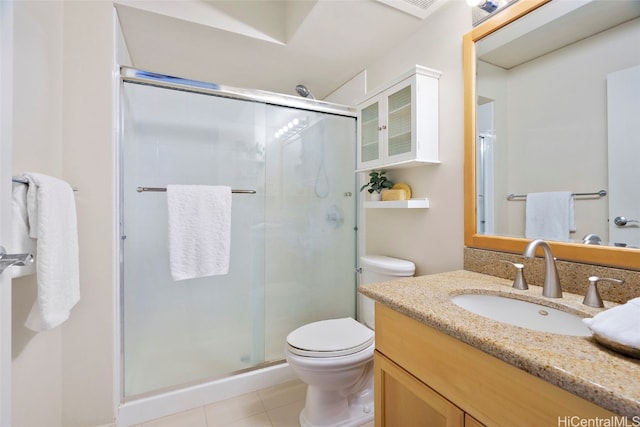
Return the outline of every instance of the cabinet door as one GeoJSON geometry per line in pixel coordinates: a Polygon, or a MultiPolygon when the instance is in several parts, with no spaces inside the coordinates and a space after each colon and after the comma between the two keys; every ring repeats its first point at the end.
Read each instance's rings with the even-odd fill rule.
{"type": "Polygon", "coordinates": [[[360,110],[360,140],[358,156],[358,168],[363,168],[375,166],[381,163],[381,134],[382,136],[380,122],[381,106],[379,100],[374,100],[367,105],[365,104],[360,110]]]}
{"type": "Polygon", "coordinates": [[[415,139],[413,121],[414,114],[413,91],[413,83],[404,83],[393,88],[388,92],[386,97],[387,109],[386,149],[385,154],[386,160],[391,163],[398,161],[411,159],[415,157],[415,139]]]}
{"type": "Polygon", "coordinates": [[[484,424],[480,423],[479,421],[472,417],[468,414],[465,414],[465,418],[464,427],[485,427],[484,424]]]}
{"type": "Polygon", "coordinates": [[[374,355],[375,389],[375,427],[464,427],[464,412],[378,352],[374,355]]]}

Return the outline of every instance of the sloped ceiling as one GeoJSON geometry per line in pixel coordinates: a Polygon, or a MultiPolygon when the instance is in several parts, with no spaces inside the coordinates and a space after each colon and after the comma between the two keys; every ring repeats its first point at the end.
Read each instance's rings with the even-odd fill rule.
{"type": "Polygon", "coordinates": [[[116,2],[116,8],[134,67],[144,70],[238,87],[258,89],[294,95],[296,84],[305,84],[318,99],[322,99],[361,71],[369,64],[413,34],[423,23],[422,19],[375,0],[240,0],[223,1],[179,0],[173,1],[147,0],[123,1],[116,2]]]}

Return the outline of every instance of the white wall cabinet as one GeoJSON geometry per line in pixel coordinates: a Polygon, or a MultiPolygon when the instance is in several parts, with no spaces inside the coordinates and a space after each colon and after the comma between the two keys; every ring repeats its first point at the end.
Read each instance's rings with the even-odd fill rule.
{"type": "Polygon", "coordinates": [[[431,163],[439,163],[438,156],[438,84],[441,73],[425,67],[417,66],[386,87],[372,92],[358,107],[359,132],[358,147],[358,171],[366,171],[376,169],[391,169],[431,163]]]}

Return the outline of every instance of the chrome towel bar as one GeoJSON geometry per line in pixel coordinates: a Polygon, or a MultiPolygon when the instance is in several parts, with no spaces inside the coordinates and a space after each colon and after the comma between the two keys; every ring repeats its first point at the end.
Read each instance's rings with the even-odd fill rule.
{"type": "MultiPolygon", "coordinates": [[[[601,190],[597,192],[585,193],[575,193],[571,194],[575,197],[578,196],[594,196],[603,197],[607,195],[608,194],[606,190],[601,190]]],[[[510,194],[505,198],[508,200],[515,200],[526,199],[527,195],[526,194],[522,195],[510,194]]]]}
{"type": "MultiPolygon", "coordinates": [[[[12,176],[12,182],[15,183],[19,183],[27,185],[29,185],[29,181],[25,178],[17,176],[12,176]]],[[[79,190],[75,187],[71,187],[74,192],[76,192],[79,190]]]]}
{"type": "MultiPolygon", "coordinates": [[[[160,187],[137,187],[136,191],[139,192],[166,192],[167,190],[166,188],[160,187]]],[[[233,189],[232,189],[231,191],[232,193],[249,194],[255,194],[256,190],[233,189]]]]}
{"type": "Polygon", "coordinates": [[[12,178],[12,182],[16,183],[20,183],[28,185],[29,181],[25,178],[14,176],[12,178]]]}

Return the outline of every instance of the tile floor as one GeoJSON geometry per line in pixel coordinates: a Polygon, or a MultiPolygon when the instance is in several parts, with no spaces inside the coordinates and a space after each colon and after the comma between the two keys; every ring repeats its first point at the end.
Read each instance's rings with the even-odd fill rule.
{"type": "MultiPolygon", "coordinates": [[[[298,415],[304,406],[306,391],[306,385],[298,381],[294,381],[268,388],[219,402],[140,424],[132,427],[286,427],[299,427],[298,415]]],[[[361,427],[373,427],[372,421],[361,427]]]]}

